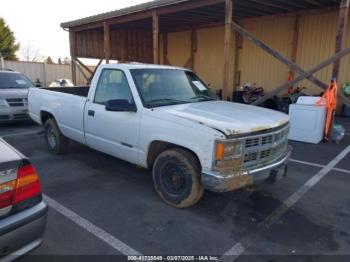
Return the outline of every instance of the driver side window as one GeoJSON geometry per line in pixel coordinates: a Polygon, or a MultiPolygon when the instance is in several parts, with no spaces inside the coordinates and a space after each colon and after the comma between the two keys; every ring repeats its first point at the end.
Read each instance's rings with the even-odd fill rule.
{"type": "Polygon", "coordinates": [[[127,100],[130,104],[133,100],[133,99],[127,79],[125,75],[121,70],[111,69],[104,69],[101,73],[96,89],[95,94],[94,103],[101,104],[105,105],[109,100],[127,100]]]}

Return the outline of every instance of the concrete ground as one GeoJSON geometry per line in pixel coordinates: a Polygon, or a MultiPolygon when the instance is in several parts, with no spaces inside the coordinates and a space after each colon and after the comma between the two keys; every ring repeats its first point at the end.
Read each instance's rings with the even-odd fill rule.
{"type": "MultiPolygon", "coordinates": [[[[46,148],[41,127],[32,124],[0,125],[0,136],[29,157],[39,171],[45,196],[50,205],[46,235],[42,246],[29,256],[24,257],[20,261],[34,261],[43,260],[62,261],[88,259],[87,255],[96,255],[88,258],[98,261],[116,259],[114,255],[131,254],[158,255],[211,255],[224,261],[289,261],[297,258],[312,261],[327,261],[336,256],[337,261],[342,260],[347,261],[350,257],[350,156],[349,152],[350,135],[347,135],[340,145],[332,144],[313,145],[302,143],[290,142],[294,150],[287,178],[274,185],[262,185],[254,191],[241,191],[222,194],[206,192],[202,200],[194,207],[184,210],[175,209],[163,203],[154,190],[150,172],[125,162],[95,151],[76,143],[71,143],[67,154],[60,156],[49,154],[46,148]]],[[[350,118],[336,120],[350,130],[350,118]]]]}

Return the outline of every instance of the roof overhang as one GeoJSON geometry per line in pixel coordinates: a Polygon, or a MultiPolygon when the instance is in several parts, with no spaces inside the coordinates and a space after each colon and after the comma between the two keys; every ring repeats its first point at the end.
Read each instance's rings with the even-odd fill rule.
{"type": "MultiPolygon", "coordinates": [[[[143,21],[145,26],[149,26],[151,16],[154,10],[160,17],[160,21],[164,26],[181,27],[193,24],[207,24],[214,23],[218,21],[223,21],[225,13],[225,0],[156,0],[138,5],[125,8],[80,19],[73,21],[62,23],[61,27],[66,28],[81,29],[83,30],[103,26],[103,22],[106,21],[110,24],[116,24],[131,23],[139,20],[138,24],[143,21]]],[[[300,0],[296,1],[290,0],[234,0],[234,19],[239,20],[249,18],[289,13],[334,7],[338,7],[342,0],[300,0]]]]}

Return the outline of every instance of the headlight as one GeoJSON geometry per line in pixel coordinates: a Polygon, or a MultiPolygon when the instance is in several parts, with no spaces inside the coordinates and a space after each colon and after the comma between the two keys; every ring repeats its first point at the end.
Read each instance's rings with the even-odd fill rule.
{"type": "Polygon", "coordinates": [[[227,174],[241,170],[243,166],[243,141],[229,141],[221,140],[216,142],[215,157],[213,169],[218,172],[227,174]]]}
{"type": "Polygon", "coordinates": [[[5,99],[0,99],[0,107],[7,106],[8,106],[8,105],[5,99]]]}

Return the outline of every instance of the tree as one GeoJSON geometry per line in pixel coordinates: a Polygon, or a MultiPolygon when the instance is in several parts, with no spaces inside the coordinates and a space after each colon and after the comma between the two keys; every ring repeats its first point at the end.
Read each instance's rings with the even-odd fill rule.
{"type": "Polygon", "coordinates": [[[4,59],[13,60],[17,60],[16,52],[18,51],[20,47],[19,43],[16,43],[16,38],[15,40],[14,34],[6,24],[3,18],[0,18],[0,52],[4,59]]]}
{"type": "Polygon", "coordinates": [[[62,61],[60,56],[58,59],[58,64],[62,64],[62,61]]]}
{"type": "Polygon", "coordinates": [[[46,60],[46,63],[49,64],[54,64],[54,63],[51,57],[49,55],[46,60]]]}
{"type": "Polygon", "coordinates": [[[21,58],[25,61],[33,62],[37,62],[41,58],[40,53],[40,49],[35,47],[34,46],[29,40],[26,44],[21,46],[20,53],[21,58]]]}

